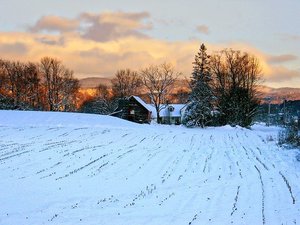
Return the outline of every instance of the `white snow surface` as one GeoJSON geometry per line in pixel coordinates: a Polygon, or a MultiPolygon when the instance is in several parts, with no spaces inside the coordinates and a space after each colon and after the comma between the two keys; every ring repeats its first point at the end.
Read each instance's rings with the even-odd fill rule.
{"type": "Polygon", "coordinates": [[[196,129],[188,129],[181,126],[139,125],[112,117],[85,114],[37,112],[0,111],[0,225],[78,224],[91,225],[153,225],[236,224],[240,225],[265,224],[300,224],[300,162],[296,161],[297,150],[282,149],[276,145],[278,128],[256,125],[250,130],[238,127],[234,128],[227,126],[218,128],[196,129]]]}

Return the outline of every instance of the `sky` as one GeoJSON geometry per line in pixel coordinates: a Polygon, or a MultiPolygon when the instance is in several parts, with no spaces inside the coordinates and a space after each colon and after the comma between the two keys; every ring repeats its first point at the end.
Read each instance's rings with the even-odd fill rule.
{"type": "Polygon", "coordinates": [[[295,87],[300,88],[300,0],[294,0],[164,0],[153,0],[149,1],[141,0],[84,0],[0,0],[0,58],[38,62],[43,56],[49,56],[61,59],[66,66],[74,71],[75,77],[79,78],[90,77],[113,77],[117,70],[127,68],[138,70],[152,64],[159,64],[165,62],[169,62],[173,64],[178,72],[182,72],[183,76],[189,77],[192,69],[192,63],[201,43],[205,44],[210,54],[226,48],[248,52],[256,56],[260,61],[264,77],[264,84],[273,87],[295,87]]]}

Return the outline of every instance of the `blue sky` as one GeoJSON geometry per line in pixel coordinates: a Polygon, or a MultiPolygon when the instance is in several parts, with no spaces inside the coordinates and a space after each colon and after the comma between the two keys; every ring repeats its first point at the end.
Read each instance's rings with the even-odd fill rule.
{"type": "Polygon", "coordinates": [[[203,42],[207,45],[209,51],[216,51],[225,48],[232,48],[250,52],[260,59],[265,75],[266,85],[277,87],[285,86],[300,87],[300,1],[294,0],[281,1],[277,0],[267,0],[263,1],[253,0],[229,0],[225,1],[209,0],[144,1],[130,0],[119,1],[113,0],[108,1],[48,0],[39,1],[35,0],[20,1],[14,0],[0,0],[0,47],[1,57],[37,61],[44,55],[48,55],[61,58],[67,66],[74,70],[77,77],[95,76],[110,77],[120,67],[128,67],[134,69],[138,69],[148,64],[169,61],[175,64],[178,69],[188,76],[192,68],[191,63],[199,45],[203,42]]]}

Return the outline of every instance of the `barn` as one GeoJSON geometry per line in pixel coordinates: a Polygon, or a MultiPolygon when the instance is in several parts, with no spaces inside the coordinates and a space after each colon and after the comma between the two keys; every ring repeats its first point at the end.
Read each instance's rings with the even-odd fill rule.
{"type": "Polygon", "coordinates": [[[152,108],[143,101],[140,97],[136,96],[130,96],[130,97],[123,99],[119,100],[117,109],[111,114],[109,115],[113,116],[128,120],[133,122],[140,123],[149,123],[151,122],[151,118],[152,108]]]}

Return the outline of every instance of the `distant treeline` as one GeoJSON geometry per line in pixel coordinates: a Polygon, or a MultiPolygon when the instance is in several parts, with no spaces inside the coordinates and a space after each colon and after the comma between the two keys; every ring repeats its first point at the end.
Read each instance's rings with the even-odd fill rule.
{"type": "Polygon", "coordinates": [[[270,104],[270,106],[266,103],[260,105],[259,107],[258,114],[256,118],[257,121],[260,121],[267,122],[268,120],[269,115],[270,117],[270,123],[276,125],[284,124],[284,117],[287,121],[291,120],[295,117],[299,117],[300,119],[300,100],[290,100],[288,101],[286,100],[279,104],[270,104]],[[270,115],[269,114],[269,106],[270,108],[270,115]]]}
{"type": "Polygon", "coordinates": [[[183,123],[187,126],[216,126],[228,124],[233,126],[237,125],[249,127],[258,111],[259,102],[257,86],[261,79],[261,68],[256,57],[244,52],[226,49],[208,56],[206,46],[202,44],[191,65],[193,69],[190,79],[186,79],[186,89],[175,88],[181,74],[170,63],[164,63],[157,65],[150,65],[138,71],[127,69],[119,69],[111,81],[110,87],[102,84],[98,86],[90,97],[86,97],[80,90],[79,80],[75,79],[71,70],[65,67],[60,60],[49,57],[42,58],[39,63],[13,61],[0,59],[0,109],[40,110],[55,111],[76,111],[88,113],[109,114],[115,110],[119,100],[133,95],[141,96],[147,102],[151,103],[156,109],[157,122],[160,123],[160,111],[170,103],[187,103],[187,107],[183,116],[183,123]]]}
{"type": "Polygon", "coordinates": [[[40,110],[61,111],[74,111],[76,108],[76,99],[79,87],[79,81],[73,77],[73,71],[65,67],[62,62],[56,59],[48,57],[43,57],[39,63],[33,63],[31,62],[25,63],[17,61],[3,60],[0,59],[0,109],[40,110]]]}

